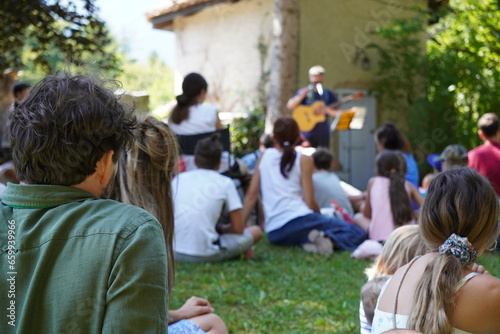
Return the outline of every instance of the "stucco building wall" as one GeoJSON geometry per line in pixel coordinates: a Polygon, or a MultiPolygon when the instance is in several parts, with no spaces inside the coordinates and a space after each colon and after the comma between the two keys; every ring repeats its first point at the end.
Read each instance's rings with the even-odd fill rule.
{"type": "MultiPolygon", "coordinates": [[[[262,60],[262,55],[259,51],[259,43],[269,47],[272,33],[272,20],[273,0],[241,0],[235,3],[230,2],[213,5],[193,15],[177,17],[173,20],[173,29],[176,34],[176,92],[180,93],[183,76],[190,72],[198,72],[205,76],[209,84],[209,92],[208,101],[218,105],[221,112],[243,112],[257,104],[257,87],[262,84],[261,79],[264,73],[270,70],[269,65],[270,51],[262,60]]],[[[299,0],[299,56],[297,89],[308,83],[307,72],[312,65],[320,64],[326,68],[325,87],[332,89],[373,89],[378,60],[375,51],[365,47],[376,39],[370,32],[378,26],[386,24],[392,19],[414,15],[410,8],[427,5],[425,0],[389,0],[385,1],[373,0],[299,0]],[[369,68],[363,68],[363,61],[366,56],[369,68]]],[[[378,118],[385,118],[382,111],[378,118]]]]}
{"type": "MultiPolygon", "coordinates": [[[[203,10],[194,15],[174,19],[174,30],[176,34],[176,93],[181,91],[182,77],[191,72],[199,72],[209,81],[208,101],[219,105],[219,110],[223,112],[243,112],[256,103],[257,95],[257,87],[262,74],[261,58],[258,45],[260,40],[266,45],[270,44],[271,32],[271,22],[272,0],[246,1],[235,3],[225,3],[213,6],[203,10]]],[[[266,57],[264,68],[268,70],[270,57],[266,57]]]]}

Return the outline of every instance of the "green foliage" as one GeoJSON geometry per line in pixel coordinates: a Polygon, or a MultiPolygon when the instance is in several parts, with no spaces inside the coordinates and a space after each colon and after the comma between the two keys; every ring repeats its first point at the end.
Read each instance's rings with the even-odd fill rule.
{"type": "Polygon", "coordinates": [[[63,1],[55,0],[51,1],[41,0],[4,0],[0,9],[1,24],[0,53],[0,69],[10,68],[19,69],[25,64],[21,55],[26,45],[29,49],[32,54],[31,61],[37,66],[41,67],[45,73],[54,71],[54,58],[72,63],[78,63],[88,53],[96,56],[95,61],[98,67],[105,70],[114,69],[116,60],[113,54],[106,53],[105,46],[110,44],[111,40],[104,24],[95,14],[97,9],[94,4],[96,0],[71,0],[63,1]]]}
{"type": "Polygon", "coordinates": [[[174,75],[172,69],[163,63],[156,53],[152,53],[149,58],[146,65],[129,59],[124,55],[121,56],[123,60],[122,71],[116,78],[123,84],[123,88],[130,91],[144,91],[148,92],[150,98],[149,105],[151,111],[165,104],[175,98],[174,93],[174,75]]]}
{"type": "MultiPolygon", "coordinates": [[[[113,79],[121,82],[123,89],[130,91],[146,91],[149,96],[149,107],[150,111],[155,109],[165,104],[174,98],[174,77],[172,69],[163,63],[157,54],[153,53],[145,64],[131,60],[124,51],[121,51],[122,47],[116,43],[112,43],[103,48],[109,54],[113,54],[116,60],[115,64],[121,68],[115,70],[109,69],[108,70],[100,68],[98,59],[100,56],[86,52],[82,53],[82,58],[78,64],[74,64],[68,63],[60,59],[59,51],[55,48],[48,51],[45,56],[51,67],[54,71],[68,71],[72,73],[82,73],[89,74],[106,79],[113,79]]],[[[34,84],[43,78],[46,74],[44,68],[36,64],[35,60],[36,54],[26,47],[22,55],[22,59],[25,66],[23,70],[22,80],[34,84]]],[[[31,40],[28,40],[28,45],[31,40]]]]}
{"type": "Polygon", "coordinates": [[[451,9],[438,23],[428,29],[431,38],[428,44],[428,51],[430,66],[428,98],[430,105],[435,106],[435,111],[447,116],[443,127],[450,128],[449,135],[450,142],[460,143],[466,147],[471,148],[478,145],[480,141],[476,133],[477,129],[477,120],[483,114],[489,112],[498,112],[500,105],[498,96],[500,73],[500,28],[498,24],[500,17],[497,1],[489,0],[469,0],[467,1],[450,1],[451,9]]]}
{"type": "MultiPolygon", "coordinates": [[[[270,245],[266,240],[262,240],[255,248],[256,260],[236,260],[223,263],[203,264],[177,263],[176,283],[171,296],[171,309],[178,308],[190,296],[195,295],[206,298],[210,301],[216,312],[226,323],[231,333],[297,333],[304,334],[329,333],[346,334],[359,333],[359,292],[366,279],[363,271],[371,262],[351,259],[349,252],[337,252],[328,257],[308,253],[299,248],[287,248],[270,245]]],[[[496,276],[500,275],[500,266],[499,255],[485,254],[478,261],[491,273],[496,276]]]]}
{"type": "MultiPolygon", "coordinates": [[[[22,73],[21,80],[34,84],[50,73],[61,71],[73,73],[83,73],[92,75],[106,79],[115,79],[120,70],[124,56],[120,50],[120,46],[116,43],[112,42],[102,47],[102,51],[107,55],[100,53],[94,53],[88,50],[82,51],[78,60],[74,59],[64,59],[61,51],[55,43],[48,42],[52,45],[48,50],[44,52],[44,59],[46,65],[40,64],[37,60],[40,55],[36,50],[38,41],[32,37],[27,37],[24,42],[24,46],[20,55],[23,67],[21,67],[22,73]],[[112,64],[103,65],[112,59],[112,64]],[[111,59],[109,55],[112,55],[111,59]]],[[[61,31],[64,24],[63,22],[59,22],[57,25],[61,31]]],[[[35,29],[35,27],[29,27],[28,31],[35,29]]]]}
{"type": "Polygon", "coordinates": [[[451,0],[447,9],[439,14],[437,24],[427,27],[425,23],[437,17],[429,18],[429,12],[420,12],[408,20],[396,20],[376,32],[382,41],[371,46],[378,50],[380,58],[377,86],[379,101],[385,114],[400,124],[412,143],[418,161],[424,161],[427,154],[433,152],[440,152],[446,145],[456,143],[471,149],[480,143],[477,133],[477,119],[486,112],[496,112],[500,106],[500,101],[497,97],[500,79],[500,35],[498,2],[491,0],[477,0],[455,1],[451,0]],[[427,36],[427,53],[423,55],[421,41],[423,36],[427,36]],[[395,116],[397,110],[400,116],[395,116]]]}
{"type": "Polygon", "coordinates": [[[246,118],[237,118],[232,121],[231,128],[231,132],[232,150],[235,156],[241,157],[246,154],[254,151],[259,148],[259,137],[263,134],[265,125],[265,116],[263,111],[259,109],[252,109],[246,118]]]}

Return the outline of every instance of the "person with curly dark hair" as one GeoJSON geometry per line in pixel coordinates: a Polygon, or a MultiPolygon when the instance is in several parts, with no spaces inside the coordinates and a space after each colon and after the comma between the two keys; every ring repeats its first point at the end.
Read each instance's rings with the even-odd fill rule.
{"type": "Polygon", "coordinates": [[[0,244],[7,246],[7,252],[2,252],[0,290],[14,292],[0,299],[1,308],[8,311],[8,322],[2,320],[0,332],[7,333],[14,325],[20,333],[66,333],[78,331],[85,333],[166,333],[168,302],[167,277],[167,255],[162,227],[152,215],[140,208],[101,198],[105,196],[115,173],[115,167],[121,151],[133,142],[136,119],[132,112],[120,104],[108,84],[84,75],[50,75],[34,86],[28,97],[13,110],[10,129],[14,165],[21,184],[7,184],[0,207],[0,244]]]}

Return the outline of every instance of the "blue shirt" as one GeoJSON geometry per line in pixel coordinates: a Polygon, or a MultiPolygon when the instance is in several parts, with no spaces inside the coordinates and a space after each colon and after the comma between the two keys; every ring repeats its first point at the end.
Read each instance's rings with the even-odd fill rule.
{"type": "MultiPolygon", "coordinates": [[[[328,105],[334,103],[338,101],[333,92],[327,89],[323,89],[323,95],[321,95],[317,92],[314,92],[314,98],[310,99],[307,95],[301,102],[302,105],[311,105],[317,101],[321,101],[328,105]]],[[[329,124],[329,115],[326,114],[325,121],[317,124],[311,131],[307,132],[303,132],[307,139],[310,136],[316,136],[325,137],[329,138],[330,125],[329,124]]],[[[295,96],[299,95],[305,90],[309,88],[305,87],[296,92],[295,96]]]]}

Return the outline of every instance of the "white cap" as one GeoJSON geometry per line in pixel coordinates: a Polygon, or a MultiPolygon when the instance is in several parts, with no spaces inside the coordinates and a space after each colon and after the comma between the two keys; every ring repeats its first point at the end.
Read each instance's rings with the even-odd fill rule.
{"type": "Polygon", "coordinates": [[[319,65],[315,65],[309,69],[309,75],[323,75],[325,73],[325,69],[321,66],[319,65]]]}

